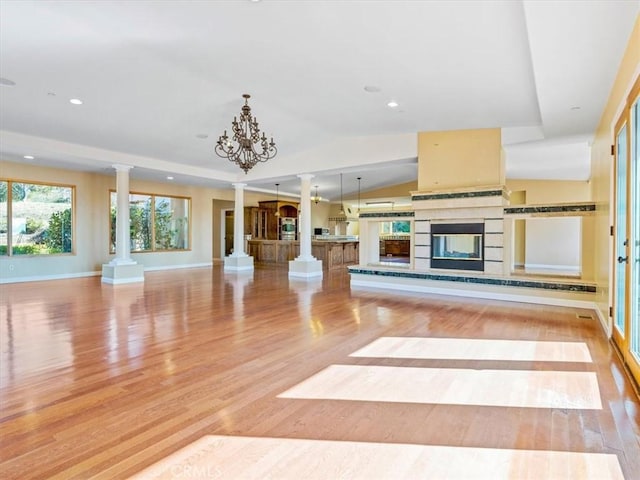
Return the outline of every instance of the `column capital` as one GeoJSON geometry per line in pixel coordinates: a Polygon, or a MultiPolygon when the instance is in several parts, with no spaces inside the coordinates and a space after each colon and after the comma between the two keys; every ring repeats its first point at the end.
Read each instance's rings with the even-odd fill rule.
{"type": "Polygon", "coordinates": [[[310,180],[315,177],[315,175],[307,173],[303,173],[305,174],[298,174],[297,177],[303,180],[310,180]]]}
{"type": "Polygon", "coordinates": [[[113,164],[112,166],[116,171],[120,171],[127,172],[135,167],[127,165],[119,164],[113,164]]]}
{"type": "Polygon", "coordinates": [[[248,185],[245,183],[239,182],[235,182],[237,183],[233,183],[230,185],[234,186],[235,189],[244,189],[245,185],[246,186],[248,185]]]}

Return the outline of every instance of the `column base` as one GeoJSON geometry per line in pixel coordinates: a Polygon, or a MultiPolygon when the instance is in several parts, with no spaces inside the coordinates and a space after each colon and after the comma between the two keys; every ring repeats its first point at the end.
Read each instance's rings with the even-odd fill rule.
{"type": "Polygon", "coordinates": [[[144,282],[144,266],[136,263],[120,264],[113,264],[103,264],[102,269],[102,275],[101,282],[109,284],[122,284],[144,282]]]}
{"type": "Polygon", "coordinates": [[[250,256],[235,256],[231,255],[224,258],[224,271],[250,271],[254,270],[254,258],[250,256]]]}
{"type": "Polygon", "coordinates": [[[304,260],[297,259],[289,261],[289,271],[288,276],[302,279],[319,278],[323,277],[322,261],[317,259],[309,260],[304,260]]]}

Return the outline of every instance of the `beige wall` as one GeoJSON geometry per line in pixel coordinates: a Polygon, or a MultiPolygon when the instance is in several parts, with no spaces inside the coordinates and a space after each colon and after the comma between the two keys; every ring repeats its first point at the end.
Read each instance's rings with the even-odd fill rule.
{"type": "MultiPolygon", "coordinates": [[[[408,197],[412,191],[418,191],[418,180],[409,182],[378,189],[365,191],[361,192],[360,196],[361,200],[368,199],[390,198],[397,197],[408,197]]],[[[348,197],[345,197],[345,201],[349,201],[351,203],[357,203],[357,196],[352,195],[348,197]]]]}
{"type": "MultiPolygon", "coordinates": [[[[116,175],[105,175],[61,169],[48,168],[28,164],[0,161],[1,176],[5,179],[68,185],[75,187],[75,223],[74,227],[75,251],[73,255],[56,255],[36,257],[18,256],[0,257],[0,279],[26,279],[86,275],[101,271],[102,264],[109,262],[113,257],[109,252],[109,191],[116,188],[116,175]]],[[[233,208],[234,192],[232,188],[227,190],[203,188],[179,184],[141,181],[130,178],[130,190],[145,193],[191,197],[191,250],[182,252],[133,253],[131,258],[148,268],[167,268],[211,263],[214,256],[219,258],[220,246],[219,242],[220,214],[220,208],[233,208]]],[[[257,205],[258,201],[272,198],[263,194],[246,192],[245,205],[257,205]]]]}
{"type": "MultiPolygon", "coordinates": [[[[565,181],[543,180],[506,180],[506,189],[512,192],[524,192],[526,199],[526,204],[530,205],[581,202],[586,202],[591,201],[591,191],[590,182],[586,181],[565,181]]],[[[514,204],[520,204],[520,200],[514,198],[514,204]]]]}
{"type": "Polygon", "coordinates": [[[612,259],[611,240],[609,233],[609,227],[611,223],[611,182],[613,165],[610,147],[613,142],[613,130],[623,104],[634,82],[640,66],[640,16],[636,21],[631,37],[617,73],[616,79],[599,123],[591,150],[591,198],[596,204],[596,215],[594,219],[594,255],[592,260],[595,279],[597,283],[596,301],[603,317],[608,318],[610,272],[612,259]]]}
{"type": "Polygon", "coordinates": [[[470,130],[423,132],[418,133],[418,190],[425,191],[480,186],[503,185],[505,181],[504,159],[501,143],[501,129],[478,129],[470,130]]]}
{"type": "MultiPolygon", "coordinates": [[[[581,276],[583,280],[592,281],[594,276],[592,263],[594,254],[593,233],[593,217],[584,216],[579,219],[580,227],[580,239],[575,239],[573,234],[556,236],[556,244],[550,251],[545,253],[545,242],[534,242],[534,238],[540,238],[539,231],[553,231],[550,227],[556,221],[552,216],[548,222],[535,220],[520,220],[514,222],[514,263],[518,265],[524,263],[530,264],[534,263],[564,265],[574,265],[574,260],[568,263],[564,262],[563,257],[569,258],[575,253],[581,256],[575,264],[580,265],[581,276]],[[566,253],[555,260],[551,250],[566,253]],[[542,262],[541,258],[547,259],[542,262]]],[[[589,181],[550,180],[525,180],[509,179],[506,184],[507,190],[511,191],[511,205],[518,205],[524,203],[528,205],[551,204],[591,201],[591,186],[589,181]]],[[[567,225],[574,221],[567,219],[567,225]]]]}

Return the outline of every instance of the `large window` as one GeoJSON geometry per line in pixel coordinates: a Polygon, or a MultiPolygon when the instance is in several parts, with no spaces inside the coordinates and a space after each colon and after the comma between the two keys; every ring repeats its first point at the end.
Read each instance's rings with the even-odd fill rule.
{"type": "MultiPolygon", "coordinates": [[[[140,252],[176,250],[185,250],[189,248],[189,229],[190,199],[186,198],[137,193],[130,193],[129,201],[131,252],[140,252]]],[[[110,197],[111,228],[110,237],[110,252],[115,253],[116,231],[117,201],[117,192],[111,192],[110,197]]]]}
{"type": "Polygon", "coordinates": [[[410,233],[410,221],[391,221],[389,222],[380,222],[380,234],[385,235],[399,234],[410,233]]]}
{"type": "Polygon", "coordinates": [[[69,186],[27,183],[0,179],[0,255],[43,255],[73,253],[73,203],[74,187],[69,186]]]}

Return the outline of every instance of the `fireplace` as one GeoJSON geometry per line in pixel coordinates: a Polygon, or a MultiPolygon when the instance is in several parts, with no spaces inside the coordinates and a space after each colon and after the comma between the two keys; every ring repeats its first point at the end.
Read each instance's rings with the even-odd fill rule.
{"type": "Polygon", "coordinates": [[[484,223],[431,223],[431,267],[434,268],[463,270],[484,271],[484,223]]]}

